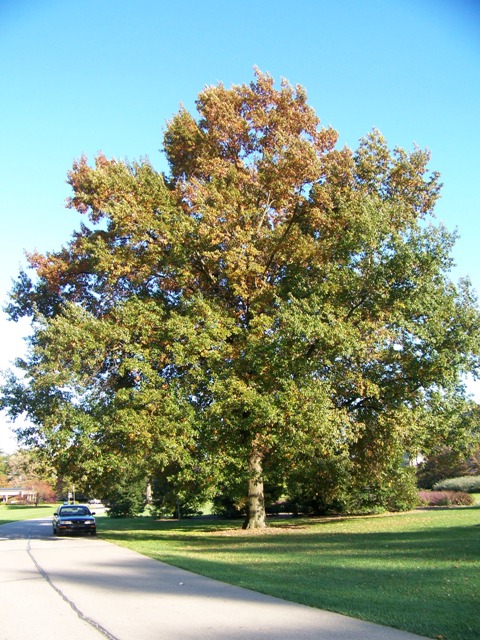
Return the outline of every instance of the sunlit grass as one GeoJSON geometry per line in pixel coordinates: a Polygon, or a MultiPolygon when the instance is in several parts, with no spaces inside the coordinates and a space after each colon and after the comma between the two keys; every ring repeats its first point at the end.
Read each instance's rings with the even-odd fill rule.
{"type": "Polygon", "coordinates": [[[159,560],[211,577],[282,598],[407,630],[435,638],[441,636],[446,640],[477,640],[480,636],[480,508],[427,509],[403,514],[361,518],[300,520],[271,520],[272,530],[258,534],[241,532],[239,522],[225,522],[212,520],[156,521],[150,518],[119,520],[99,518],[99,530],[101,537],[159,560]]]}
{"type": "Polygon", "coordinates": [[[47,517],[53,515],[56,505],[52,504],[35,506],[23,505],[12,505],[0,504],[0,525],[16,521],[30,519],[47,517]]]}

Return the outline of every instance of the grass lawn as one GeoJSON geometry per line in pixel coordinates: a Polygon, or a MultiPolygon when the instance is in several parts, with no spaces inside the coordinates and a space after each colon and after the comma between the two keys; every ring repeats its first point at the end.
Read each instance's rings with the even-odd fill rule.
{"type": "Polygon", "coordinates": [[[15,521],[37,518],[47,517],[52,515],[58,505],[52,504],[35,506],[17,505],[10,505],[0,504],[0,525],[15,521]]]}
{"type": "Polygon", "coordinates": [[[260,533],[242,532],[239,522],[198,519],[181,521],[156,521],[151,518],[121,519],[97,518],[100,537],[159,560],[211,577],[285,599],[333,611],[444,640],[478,640],[480,636],[480,507],[443,509],[425,509],[403,514],[356,518],[271,520],[269,530],[260,533]]]}

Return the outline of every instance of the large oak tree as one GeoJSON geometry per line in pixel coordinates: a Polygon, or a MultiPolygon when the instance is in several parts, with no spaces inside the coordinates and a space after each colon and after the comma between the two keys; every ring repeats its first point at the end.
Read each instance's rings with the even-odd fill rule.
{"type": "Polygon", "coordinates": [[[4,386],[3,403],[14,416],[26,411],[33,425],[20,431],[24,441],[44,448],[62,466],[96,483],[106,483],[120,472],[150,475],[172,469],[186,481],[215,487],[233,473],[248,485],[248,527],[264,527],[263,478],[282,481],[309,459],[348,454],[362,460],[380,441],[414,451],[451,434],[439,418],[449,397],[463,403],[462,375],[478,368],[479,314],[467,281],[455,286],[448,277],[453,236],[431,220],[440,189],[438,174],[428,171],[429,153],[419,149],[390,151],[378,130],[366,135],[356,151],[336,148],[337,132],[322,127],[302,88],[283,82],[278,89],[270,76],[257,72],[250,85],[206,87],[197,98],[198,119],[182,108],[167,124],[163,143],[170,170],[167,176],[156,171],[147,159],[130,164],[98,155],[92,168],[85,157],[74,163],[68,179],[73,191],[69,205],[89,218],[63,249],[49,254],[28,256],[36,278],[21,273],[9,306],[10,317],[32,316],[34,330],[29,358],[20,363],[26,377],[11,377],[4,386]]]}

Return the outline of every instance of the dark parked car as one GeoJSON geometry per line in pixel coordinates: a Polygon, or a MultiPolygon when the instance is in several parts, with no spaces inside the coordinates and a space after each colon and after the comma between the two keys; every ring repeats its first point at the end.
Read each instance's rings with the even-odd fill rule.
{"type": "Polygon", "coordinates": [[[93,514],[87,505],[72,504],[63,505],[54,513],[53,520],[53,535],[59,535],[69,533],[79,533],[96,535],[96,522],[93,514]]]}

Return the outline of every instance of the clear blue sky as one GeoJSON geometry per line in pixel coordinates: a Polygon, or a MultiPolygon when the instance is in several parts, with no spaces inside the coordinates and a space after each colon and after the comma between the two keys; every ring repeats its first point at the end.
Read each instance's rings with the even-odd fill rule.
{"type": "MultiPolygon", "coordinates": [[[[158,169],[166,168],[160,150],[164,125],[182,103],[191,110],[198,92],[206,85],[221,81],[227,86],[251,81],[254,64],[278,80],[283,77],[306,88],[310,102],[325,125],[331,125],[340,132],[340,143],[355,148],[359,138],[377,126],[391,145],[412,149],[415,143],[432,151],[431,168],[441,172],[445,188],[436,215],[451,229],[458,228],[460,237],[454,254],[458,265],[452,278],[468,274],[480,293],[480,3],[476,0],[208,0],[100,0],[0,0],[0,203],[2,224],[1,243],[0,301],[3,307],[26,250],[53,251],[65,243],[78,223],[78,216],[63,207],[70,190],[64,181],[74,159],[85,153],[91,160],[100,149],[108,156],[130,160],[147,155],[158,169]]],[[[0,314],[0,370],[24,350],[20,335],[26,330],[9,322],[0,314]]],[[[11,451],[7,425],[0,415],[0,449],[11,451]]]]}

